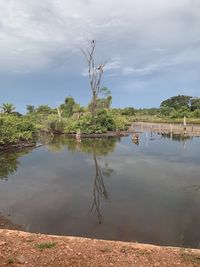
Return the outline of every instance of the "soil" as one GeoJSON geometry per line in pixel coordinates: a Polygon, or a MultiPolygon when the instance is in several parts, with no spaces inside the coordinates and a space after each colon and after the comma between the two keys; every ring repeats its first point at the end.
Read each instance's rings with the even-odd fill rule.
{"type": "Polygon", "coordinates": [[[9,266],[18,267],[22,266],[26,267],[69,267],[105,267],[109,266],[120,267],[153,267],[171,267],[176,266],[187,267],[200,266],[200,250],[169,247],[164,247],[134,243],[115,241],[108,241],[75,237],[54,236],[41,234],[36,234],[19,231],[20,227],[15,225],[7,219],[6,219],[1,216],[0,219],[1,228],[9,228],[14,230],[0,229],[0,267],[7,267],[9,266]]]}

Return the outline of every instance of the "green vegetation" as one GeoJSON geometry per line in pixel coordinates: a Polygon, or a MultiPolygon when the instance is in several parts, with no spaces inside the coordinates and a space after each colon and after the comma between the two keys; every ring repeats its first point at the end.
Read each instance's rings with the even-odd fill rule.
{"type": "Polygon", "coordinates": [[[56,108],[52,108],[47,105],[41,105],[37,107],[30,105],[27,106],[27,114],[23,115],[15,111],[15,107],[11,104],[7,103],[2,105],[2,111],[0,114],[0,147],[32,143],[37,133],[44,132],[52,135],[67,134],[74,134],[78,133],[85,134],[102,134],[102,133],[127,130],[130,123],[134,121],[168,122],[179,123],[183,123],[183,116],[187,117],[187,121],[191,123],[200,123],[200,98],[193,98],[195,97],[181,95],[172,97],[162,102],[159,108],[140,109],[136,109],[132,107],[127,107],[123,109],[111,108],[112,97],[110,91],[104,86],[99,92],[98,97],[95,101],[95,114],[91,112],[94,107],[90,102],[86,108],[75,102],[74,97],[68,96],[63,103],[56,108]]]}
{"type": "MultiPolygon", "coordinates": [[[[160,104],[160,108],[141,109],[135,110],[132,111],[132,120],[135,121],[141,121],[162,122],[167,122],[182,123],[183,121],[183,117],[186,117],[188,122],[196,124],[200,123],[200,98],[192,97],[193,96],[178,95],[165,100],[160,104]]],[[[127,108],[122,111],[122,112],[127,111],[127,108]]]]}
{"type": "Polygon", "coordinates": [[[3,114],[0,118],[0,146],[9,145],[13,145],[18,144],[24,142],[33,142],[34,135],[36,132],[35,126],[34,125],[26,116],[20,117],[10,114],[3,114]]]}
{"type": "Polygon", "coordinates": [[[3,113],[6,114],[12,114],[10,113],[14,112],[15,108],[13,104],[9,103],[4,103],[2,106],[3,113]]]}
{"type": "Polygon", "coordinates": [[[8,258],[7,261],[6,261],[8,265],[10,265],[14,264],[14,259],[12,258],[8,258]]]}
{"type": "Polygon", "coordinates": [[[56,245],[56,243],[53,243],[49,242],[47,243],[42,243],[36,244],[36,248],[41,250],[54,248],[56,245]]]}

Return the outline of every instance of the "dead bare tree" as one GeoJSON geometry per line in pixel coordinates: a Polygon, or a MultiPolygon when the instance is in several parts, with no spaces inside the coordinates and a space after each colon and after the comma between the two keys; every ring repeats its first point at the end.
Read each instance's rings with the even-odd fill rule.
{"type": "Polygon", "coordinates": [[[81,49],[82,52],[86,60],[88,68],[88,73],[90,86],[92,93],[92,101],[91,106],[92,118],[93,120],[96,113],[96,108],[98,96],[101,90],[101,81],[104,71],[105,63],[99,64],[101,65],[96,65],[95,58],[95,54],[96,42],[97,41],[94,40],[90,41],[88,47],[85,49],[81,49]]]}

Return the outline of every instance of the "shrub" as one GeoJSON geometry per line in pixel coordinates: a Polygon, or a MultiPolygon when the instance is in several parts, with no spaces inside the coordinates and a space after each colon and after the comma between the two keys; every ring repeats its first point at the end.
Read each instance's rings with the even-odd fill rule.
{"type": "Polygon", "coordinates": [[[115,121],[114,120],[111,113],[107,110],[100,110],[96,115],[93,121],[92,120],[92,116],[89,114],[82,115],[77,121],[69,120],[66,123],[65,127],[65,131],[68,133],[75,133],[78,131],[82,131],[80,132],[85,134],[98,133],[103,133],[108,131],[112,131],[116,129],[115,121]]]}
{"type": "Polygon", "coordinates": [[[200,118],[200,109],[196,109],[192,114],[192,117],[196,118],[200,118]]]}
{"type": "Polygon", "coordinates": [[[35,135],[36,131],[34,124],[26,117],[18,117],[10,115],[7,115],[0,117],[0,145],[15,144],[16,144],[23,141],[33,141],[34,133],[35,135]]]}
{"type": "Polygon", "coordinates": [[[58,117],[58,115],[49,115],[47,118],[46,124],[47,128],[47,131],[51,133],[56,134],[56,133],[59,134],[63,132],[64,130],[64,126],[65,124],[63,120],[60,121],[58,117]]]}

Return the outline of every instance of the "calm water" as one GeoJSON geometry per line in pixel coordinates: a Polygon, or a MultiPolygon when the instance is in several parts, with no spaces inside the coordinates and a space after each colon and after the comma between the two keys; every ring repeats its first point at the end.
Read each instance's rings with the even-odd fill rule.
{"type": "Polygon", "coordinates": [[[84,140],[79,145],[73,140],[65,138],[60,138],[48,140],[49,144],[32,151],[16,153],[0,153],[0,210],[3,215],[10,218],[14,222],[22,225],[29,231],[56,234],[91,237],[104,239],[133,241],[157,244],[196,247],[200,247],[200,139],[196,138],[184,140],[179,137],[165,138],[148,133],[140,134],[140,144],[132,144],[130,136],[119,139],[84,140]]]}

